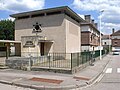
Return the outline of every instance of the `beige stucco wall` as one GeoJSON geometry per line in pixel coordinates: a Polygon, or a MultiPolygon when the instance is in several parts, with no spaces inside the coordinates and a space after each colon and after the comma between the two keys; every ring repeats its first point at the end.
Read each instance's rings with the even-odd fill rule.
{"type": "MultiPolygon", "coordinates": [[[[47,40],[51,40],[54,42],[51,45],[47,43],[45,43],[45,50],[50,52],[67,53],[80,52],[81,50],[81,38],[80,27],[79,23],[78,23],[69,17],[64,14],[60,14],[58,15],[54,15],[39,17],[24,19],[16,20],[15,23],[15,40],[21,40],[21,36],[32,36],[36,34],[34,33],[32,33],[33,27],[33,26],[37,21],[40,24],[42,24],[42,30],[43,30],[40,34],[39,32],[39,36],[43,36],[47,37],[47,40]],[[52,47],[50,49],[46,48],[48,47],[52,47]]],[[[30,50],[27,48],[23,48],[22,44],[21,47],[21,51],[24,52],[41,52],[37,50],[41,48],[38,46],[37,46],[37,42],[36,45],[37,47],[33,48],[30,48],[30,50]]]]}
{"type": "MultiPolygon", "coordinates": [[[[34,33],[32,33],[34,23],[35,25],[37,21],[40,24],[42,24],[42,30],[44,30],[40,33],[38,34],[41,36],[46,36],[47,38],[47,40],[53,40],[53,45],[52,43],[53,50],[49,51],[52,52],[52,51],[55,52],[65,52],[65,29],[64,14],[60,14],[58,15],[54,15],[39,17],[32,18],[26,19],[16,20],[15,25],[15,40],[21,40],[21,36],[32,36],[36,34],[34,33]]],[[[22,50],[22,52],[24,51],[28,51],[28,49],[24,50],[26,49],[21,46],[22,50]]],[[[36,47],[36,49],[34,50],[31,48],[33,52],[34,51],[38,52],[37,51],[37,49],[40,47],[36,47]]]]}
{"type": "Polygon", "coordinates": [[[80,24],[75,21],[69,17],[67,15],[66,18],[66,51],[67,53],[71,53],[80,52],[81,50],[81,37],[80,24]]]}

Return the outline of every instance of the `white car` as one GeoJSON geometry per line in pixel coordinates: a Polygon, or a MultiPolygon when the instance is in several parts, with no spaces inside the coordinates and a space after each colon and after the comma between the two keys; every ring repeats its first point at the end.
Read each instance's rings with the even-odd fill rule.
{"type": "Polygon", "coordinates": [[[117,51],[113,51],[113,55],[119,55],[119,51],[115,50],[117,51]]]}

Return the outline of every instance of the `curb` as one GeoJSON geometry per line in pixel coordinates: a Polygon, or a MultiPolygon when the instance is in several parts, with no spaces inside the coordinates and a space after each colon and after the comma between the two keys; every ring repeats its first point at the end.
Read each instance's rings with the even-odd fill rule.
{"type": "Polygon", "coordinates": [[[0,80],[0,83],[5,84],[12,85],[13,83],[8,81],[2,80],[0,80]]]}
{"type": "Polygon", "coordinates": [[[0,69],[8,69],[8,67],[6,66],[0,66],[0,69]]]}
{"type": "Polygon", "coordinates": [[[56,89],[60,90],[58,89],[62,90],[60,89],[66,90],[78,88],[83,87],[88,85],[84,83],[84,84],[77,85],[73,85],[59,86],[51,86],[53,87],[49,86],[42,86],[44,85],[38,86],[37,85],[25,84],[19,83],[11,82],[4,80],[0,80],[0,83],[10,85],[18,86],[19,87],[28,88],[40,90],[56,90],[56,89]]]}
{"type": "Polygon", "coordinates": [[[94,77],[90,80],[87,82],[85,82],[89,85],[95,82],[95,80],[101,76],[104,72],[107,66],[110,61],[111,60],[108,60],[101,72],[94,77]]]}

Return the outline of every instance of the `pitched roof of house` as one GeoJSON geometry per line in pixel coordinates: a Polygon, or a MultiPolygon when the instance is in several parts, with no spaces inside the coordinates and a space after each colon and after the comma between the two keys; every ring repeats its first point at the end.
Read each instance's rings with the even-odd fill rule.
{"type": "Polygon", "coordinates": [[[111,38],[109,35],[103,35],[102,38],[102,40],[105,39],[103,40],[111,38]]]}
{"type": "Polygon", "coordinates": [[[120,36],[120,30],[117,31],[110,35],[113,36],[120,36]]]}

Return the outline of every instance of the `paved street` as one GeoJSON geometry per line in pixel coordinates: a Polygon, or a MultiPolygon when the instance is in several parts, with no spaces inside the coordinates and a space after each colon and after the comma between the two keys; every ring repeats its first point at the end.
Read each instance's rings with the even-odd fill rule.
{"type": "Polygon", "coordinates": [[[104,73],[103,76],[103,77],[100,82],[94,85],[90,86],[85,89],[85,88],[81,90],[120,90],[120,55],[112,55],[110,59],[110,61],[106,68],[104,73]]]}
{"type": "Polygon", "coordinates": [[[18,87],[9,85],[3,84],[0,83],[0,90],[33,90],[35,89],[26,88],[18,87]]]}

